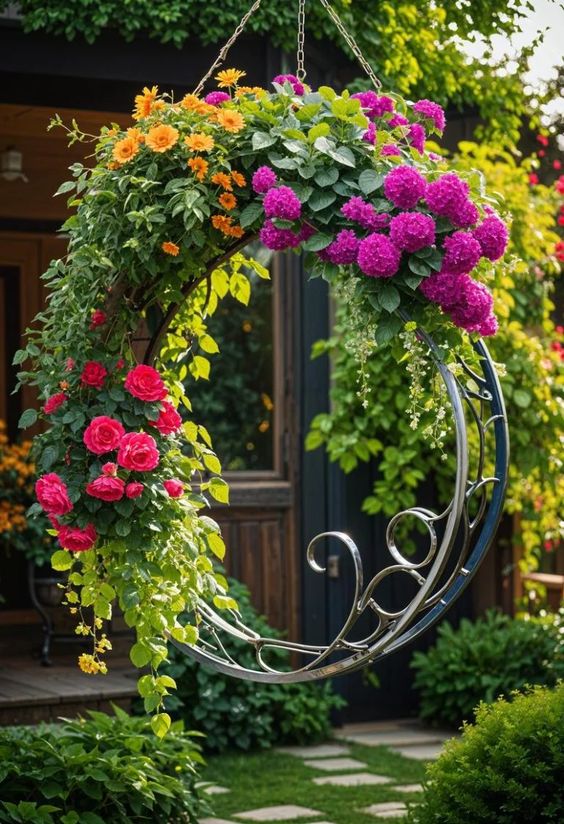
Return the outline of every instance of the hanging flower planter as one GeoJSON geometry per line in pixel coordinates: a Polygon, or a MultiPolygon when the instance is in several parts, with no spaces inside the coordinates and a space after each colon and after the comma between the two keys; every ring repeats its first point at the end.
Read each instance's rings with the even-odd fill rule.
{"type": "MultiPolygon", "coordinates": [[[[270,250],[303,252],[305,273],[328,280],[350,305],[351,320],[365,336],[358,358],[367,357],[375,346],[396,345],[399,335],[414,335],[418,325],[439,335],[444,360],[455,372],[457,355],[468,359],[472,349],[468,335],[495,334],[495,309],[487,284],[490,262],[503,255],[508,234],[477,174],[464,179],[451,172],[442,157],[425,151],[425,139],[442,133],[445,118],[441,107],[425,99],[412,105],[394,95],[338,93],[328,86],[312,90],[293,74],[275,77],[272,90],[243,86],[244,72],[228,69],[217,73],[218,90],[203,97],[192,93],[177,101],[148,87],[135,99],[134,126],[124,131],[113,125],[92,138],[73,125],[69,139],[96,143],[94,164],[72,166],[73,180],[59,187],[76,211],[64,226],[70,237],[68,257],[52,263],[45,277],[50,293],[48,308],[15,361],[31,363],[19,378],[38,387],[48,430],[36,438],[37,504],[49,517],[61,548],[52,556],[55,569],[70,572],[66,600],[93,641],[93,653],[80,655],[80,666],[87,672],[106,672],[103,656],[110,642],[98,633],[116,598],[137,638],[130,655],[135,666],[151,668],[138,684],[148,711],[159,710],[173,680],[157,672],[167,653],[167,640],[195,645],[206,614],[203,602],[225,611],[236,607],[210,557],[223,558],[225,549],[217,524],[202,512],[209,497],[228,503],[228,488],[204,425],[191,421],[189,400],[184,393],[184,357],[191,341],[200,343],[188,369],[194,378],[209,376],[207,354],[218,350],[206,326],[206,315],[228,291],[245,302],[248,297],[247,266],[266,278],[265,269],[240,251],[258,237],[270,250]],[[188,626],[179,620],[188,610],[195,617],[188,626]]],[[[160,711],[153,720],[156,733],[163,734],[171,721],[160,711]]],[[[34,424],[37,414],[28,409],[20,425],[34,424]]]]}

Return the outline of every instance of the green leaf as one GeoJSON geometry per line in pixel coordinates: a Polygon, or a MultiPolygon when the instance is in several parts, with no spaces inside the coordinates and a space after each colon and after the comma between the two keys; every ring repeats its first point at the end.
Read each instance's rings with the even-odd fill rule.
{"type": "Polygon", "coordinates": [[[319,251],[327,247],[332,242],[333,238],[331,235],[317,233],[309,238],[302,244],[302,248],[306,251],[319,251]]]}
{"type": "Polygon", "coordinates": [[[320,211],[328,207],[336,200],[337,196],[334,191],[322,191],[316,190],[311,195],[308,202],[308,206],[314,211],[320,211]]]}
{"type": "Polygon", "coordinates": [[[225,544],[221,536],[216,533],[207,533],[206,539],[209,547],[213,554],[221,560],[224,558],[226,550],[225,544]]]}
{"type": "Polygon", "coordinates": [[[76,189],[76,181],[67,181],[62,183],[57,190],[53,196],[55,197],[61,194],[67,193],[76,189]]]}
{"type": "Polygon", "coordinates": [[[150,663],[152,656],[151,651],[145,646],[138,642],[132,646],[129,654],[132,662],[136,667],[141,668],[150,663]]]}
{"type": "Polygon", "coordinates": [[[229,486],[223,479],[217,478],[212,478],[209,483],[209,490],[211,495],[218,501],[225,504],[229,503],[229,486]]]}
{"type": "Polygon", "coordinates": [[[198,339],[198,343],[201,349],[205,352],[209,354],[214,354],[219,352],[219,347],[215,340],[209,335],[205,334],[198,339]]]}
{"type": "Polygon", "coordinates": [[[362,192],[366,195],[368,195],[380,188],[383,184],[384,176],[383,174],[379,174],[373,170],[369,169],[361,173],[358,180],[358,184],[362,192]]]}
{"type": "Polygon", "coordinates": [[[33,425],[37,421],[38,415],[37,410],[29,408],[23,412],[19,419],[18,426],[21,429],[25,429],[33,425]]]}
{"type": "Polygon", "coordinates": [[[412,256],[410,256],[408,260],[408,267],[413,273],[422,277],[426,277],[430,274],[432,270],[430,266],[426,263],[412,256]]]}
{"type": "Polygon", "coordinates": [[[387,311],[391,313],[397,309],[400,304],[401,300],[400,294],[396,287],[391,284],[386,284],[380,292],[378,296],[380,305],[387,311]]]}
{"type": "Polygon", "coordinates": [[[51,564],[53,569],[57,571],[65,571],[70,569],[73,564],[73,556],[67,551],[62,549],[54,552],[51,558],[51,564]]]}
{"type": "Polygon", "coordinates": [[[330,156],[335,160],[343,165],[350,167],[355,168],[356,164],[356,160],[353,152],[347,146],[342,146],[329,152],[330,156]]]}
{"type": "Polygon", "coordinates": [[[127,520],[119,520],[115,525],[115,531],[117,535],[121,537],[125,537],[130,534],[131,530],[131,522],[127,520]]]}
{"type": "Polygon", "coordinates": [[[252,139],[252,146],[253,150],[258,151],[273,145],[277,142],[277,137],[269,133],[261,132],[258,131],[253,134],[252,139]]]}
{"type": "Polygon", "coordinates": [[[322,187],[333,186],[339,178],[339,170],[335,167],[327,167],[319,170],[315,175],[314,179],[317,184],[322,187]]]}
{"type": "Polygon", "coordinates": [[[261,202],[254,202],[246,206],[241,213],[239,220],[240,225],[244,228],[251,227],[257,220],[263,216],[263,206],[261,202]]]}
{"type": "Polygon", "coordinates": [[[237,609],[238,605],[236,601],[232,598],[227,596],[219,595],[215,595],[213,599],[214,605],[219,609],[237,609]]]}
{"type": "Polygon", "coordinates": [[[330,134],[331,130],[329,124],[325,122],[321,122],[311,127],[308,132],[308,139],[310,143],[314,143],[320,137],[325,137],[330,134]]]}
{"type": "Polygon", "coordinates": [[[402,322],[397,316],[384,316],[379,323],[376,331],[375,338],[378,345],[383,345],[389,342],[402,328],[402,322]]]}
{"type": "Polygon", "coordinates": [[[529,407],[532,401],[532,397],[530,393],[523,389],[516,389],[513,394],[513,399],[517,406],[521,408],[525,408],[529,407]]]}
{"type": "Polygon", "coordinates": [[[151,727],[153,731],[158,738],[164,738],[164,737],[170,728],[171,724],[171,717],[166,713],[159,713],[151,718],[151,727]]]}

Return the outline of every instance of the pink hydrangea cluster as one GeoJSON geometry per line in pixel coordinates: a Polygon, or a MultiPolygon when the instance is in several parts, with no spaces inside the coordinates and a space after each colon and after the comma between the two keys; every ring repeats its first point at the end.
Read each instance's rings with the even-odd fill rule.
{"type": "Polygon", "coordinates": [[[371,277],[381,277],[386,278],[391,277],[398,271],[400,262],[400,252],[395,246],[389,238],[382,234],[376,233],[371,233],[361,241],[359,245],[357,261],[360,268],[365,274],[371,277]]]}
{"type": "Polygon", "coordinates": [[[302,82],[295,75],[291,74],[281,74],[273,78],[273,82],[282,85],[286,82],[290,83],[292,87],[295,94],[302,97],[305,93],[305,88],[302,82]]]}
{"type": "Polygon", "coordinates": [[[495,334],[497,330],[497,321],[493,312],[493,297],[487,288],[467,275],[456,275],[445,272],[433,274],[421,282],[419,289],[430,301],[438,304],[444,311],[448,313],[455,324],[469,332],[477,332],[483,336],[490,336],[495,334]]]}
{"type": "Polygon", "coordinates": [[[396,113],[388,122],[388,125],[392,128],[396,128],[396,127],[409,125],[409,120],[404,116],[396,113]]]}
{"type": "Polygon", "coordinates": [[[436,180],[428,184],[425,195],[425,199],[430,210],[436,214],[447,218],[456,226],[460,228],[467,228],[475,223],[479,217],[477,209],[469,199],[469,187],[466,181],[462,180],[456,173],[450,172],[443,175],[436,180]]]}
{"type": "Polygon", "coordinates": [[[412,253],[435,243],[435,222],[431,216],[418,212],[403,212],[392,218],[390,225],[390,238],[397,248],[412,253]]]}
{"type": "Polygon", "coordinates": [[[481,248],[478,242],[470,232],[456,231],[445,239],[443,247],[445,253],[443,258],[441,271],[453,274],[466,274],[472,271],[479,261],[481,256],[481,248]]]}
{"type": "Polygon", "coordinates": [[[269,166],[260,166],[254,173],[252,177],[252,187],[255,193],[259,194],[263,194],[276,185],[277,181],[277,175],[269,166]]]}
{"type": "Polygon", "coordinates": [[[276,227],[270,220],[266,220],[261,229],[259,235],[261,242],[269,249],[273,251],[281,251],[292,248],[296,248],[300,242],[300,238],[295,232],[290,229],[286,228],[285,229],[276,227]]]}
{"type": "Polygon", "coordinates": [[[332,243],[319,253],[321,259],[327,260],[334,264],[341,265],[347,265],[356,262],[359,244],[359,241],[354,231],[345,229],[339,232],[332,243]]]}
{"type": "Polygon", "coordinates": [[[362,136],[363,141],[367,142],[374,145],[376,140],[376,126],[374,122],[370,120],[367,130],[363,134],[363,138],[362,136]]]}
{"type": "Polygon", "coordinates": [[[389,222],[389,216],[386,214],[378,214],[373,205],[367,202],[358,196],[353,196],[341,207],[341,214],[352,222],[358,223],[362,228],[375,230],[387,226],[389,222]]]}
{"type": "Polygon", "coordinates": [[[427,99],[423,99],[416,102],[413,107],[413,110],[422,117],[432,121],[436,130],[441,133],[443,132],[446,124],[444,109],[438,104],[427,99]]]}
{"type": "Polygon", "coordinates": [[[456,275],[446,272],[435,272],[428,277],[423,279],[419,285],[419,289],[429,301],[436,303],[444,309],[454,304],[456,295],[460,289],[460,284],[464,276],[462,275],[456,275]]]}
{"type": "Polygon", "coordinates": [[[207,104],[214,106],[218,106],[227,101],[230,100],[230,95],[224,92],[220,91],[215,91],[208,94],[204,99],[207,104]]]}
{"type": "Polygon", "coordinates": [[[496,261],[502,257],[507,247],[509,235],[506,225],[497,215],[493,214],[486,217],[478,227],[472,233],[474,237],[480,245],[482,255],[492,261],[496,261]]]}
{"type": "Polygon", "coordinates": [[[388,156],[401,156],[401,151],[396,144],[387,144],[382,147],[381,151],[381,155],[385,157],[388,156]]]}
{"type": "Polygon", "coordinates": [[[292,221],[298,219],[301,214],[302,204],[295,192],[289,186],[280,186],[278,187],[269,189],[264,198],[263,205],[266,217],[292,221]]]}
{"type": "Polygon", "coordinates": [[[426,184],[425,180],[419,172],[411,166],[407,165],[401,165],[391,170],[386,176],[384,182],[384,192],[386,197],[397,207],[403,209],[412,209],[424,195],[426,188],[426,184]]]}
{"type": "Polygon", "coordinates": [[[392,99],[384,95],[380,96],[373,91],[365,91],[367,92],[354,93],[351,97],[355,99],[359,99],[362,108],[369,119],[373,119],[377,117],[381,117],[388,112],[393,112],[394,108],[394,103],[392,99]]]}
{"type": "Polygon", "coordinates": [[[419,123],[414,123],[410,125],[407,138],[412,147],[421,154],[423,154],[425,145],[426,135],[425,129],[419,123]]]}

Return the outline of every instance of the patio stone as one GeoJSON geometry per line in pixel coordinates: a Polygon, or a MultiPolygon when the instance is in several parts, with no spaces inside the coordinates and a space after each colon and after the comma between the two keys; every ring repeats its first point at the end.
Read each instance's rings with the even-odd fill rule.
{"type": "Polygon", "coordinates": [[[362,812],[380,818],[399,818],[404,816],[407,811],[405,804],[401,802],[384,802],[371,805],[369,807],[362,809],[362,812]]]}
{"type": "Polygon", "coordinates": [[[195,786],[204,793],[210,795],[215,795],[224,794],[230,792],[228,788],[218,785],[208,784],[205,782],[198,782],[195,786]]]}
{"type": "Polygon", "coordinates": [[[212,818],[209,818],[201,819],[198,824],[233,824],[233,822],[228,820],[211,817],[212,818]]]}
{"type": "Polygon", "coordinates": [[[443,742],[438,742],[433,744],[424,744],[412,746],[398,747],[391,747],[392,751],[402,755],[408,758],[419,760],[433,760],[437,758],[441,752],[443,747],[443,742]]]}
{"type": "Polygon", "coordinates": [[[327,771],[357,770],[366,768],[367,764],[352,758],[329,758],[325,759],[308,760],[304,761],[305,766],[320,770],[327,771]]]}
{"type": "Polygon", "coordinates": [[[353,773],[342,775],[334,775],[314,778],[313,782],[318,785],[345,786],[378,785],[390,783],[391,779],[387,777],[365,772],[366,773],[353,773]]]}
{"type": "Polygon", "coordinates": [[[273,821],[290,821],[302,818],[319,816],[319,811],[295,805],[280,805],[276,806],[267,807],[234,814],[234,817],[244,819],[248,821],[264,822],[273,821]]]}
{"type": "Polygon", "coordinates": [[[329,744],[320,745],[305,747],[292,746],[277,748],[276,751],[302,758],[325,758],[341,756],[345,756],[349,754],[349,748],[343,745],[329,744]]]}
{"type": "Polygon", "coordinates": [[[394,731],[372,732],[365,732],[348,735],[346,739],[355,743],[367,746],[380,746],[403,747],[433,744],[437,743],[441,744],[450,737],[452,737],[452,733],[444,733],[432,731],[427,732],[418,730],[392,730],[394,731]]]}
{"type": "Polygon", "coordinates": [[[396,791],[404,793],[421,792],[424,790],[421,784],[411,784],[409,785],[402,785],[392,787],[396,791]]]}

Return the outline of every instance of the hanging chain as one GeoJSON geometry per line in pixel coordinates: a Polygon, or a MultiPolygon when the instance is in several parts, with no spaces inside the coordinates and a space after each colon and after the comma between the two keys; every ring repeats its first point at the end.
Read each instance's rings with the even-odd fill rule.
{"type": "Polygon", "coordinates": [[[329,4],[327,0],[320,0],[321,4],[325,9],[345,41],[372,82],[376,89],[381,89],[382,84],[363,54],[360,48],[352,35],[348,32],[338,14],[329,4]]]}
{"type": "Polygon", "coordinates": [[[255,0],[252,5],[242,19],[230,38],[224,45],[220,51],[217,58],[208,71],[202,78],[192,94],[199,95],[208,79],[211,77],[214,72],[224,61],[232,45],[236,41],[243,31],[249,19],[256,10],[257,12],[262,0],[255,0]]]}
{"type": "Polygon", "coordinates": [[[305,37],[305,4],[306,0],[299,0],[298,13],[297,53],[296,58],[297,65],[296,76],[301,81],[305,80],[306,76],[304,47],[305,37]]]}

